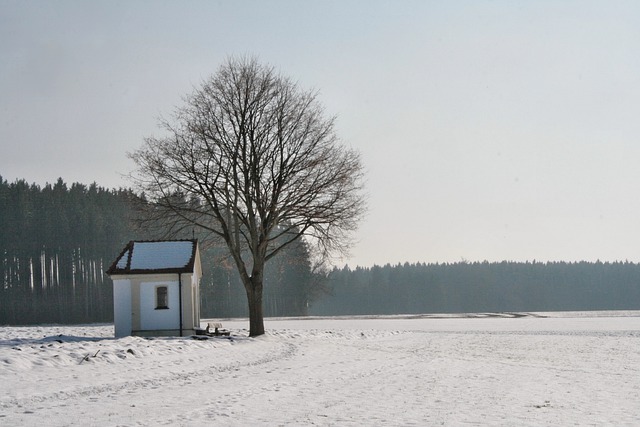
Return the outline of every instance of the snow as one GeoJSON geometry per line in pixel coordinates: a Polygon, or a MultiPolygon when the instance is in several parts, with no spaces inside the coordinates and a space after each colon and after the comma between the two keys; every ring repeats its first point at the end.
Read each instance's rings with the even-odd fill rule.
{"type": "Polygon", "coordinates": [[[411,316],[266,319],[267,335],[248,339],[245,320],[215,319],[232,331],[232,337],[195,340],[189,337],[146,339],[137,337],[113,338],[113,325],[0,327],[0,425],[218,425],[223,426],[276,425],[519,425],[640,425],[640,312],[606,312],[602,313],[543,313],[460,316],[411,316]]]}
{"type": "Polygon", "coordinates": [[[166,269],[185,268],[189,263],[193,253],[193,242],[189,241],[160,241],[156,242],[133,242],[133,246],[126,250],[117,261],[116,265],[116,269],[145,270],[166,269]]]}
{"type": "Polygon", "coordinates": [[[119,258],[115,266],[119,269],[124,269],[126,268],[129,261],[129,255],[130,249],[129,249],[119,258]]]}
{"type": "Polygon", "coordinates": [[[169,241],[165,242],[134,242],[130,268],[131,270],[142,269],[181,268],[186,266],[189,262],[191,258],[193,249],[193,243],[189,241],[169,241]]]}

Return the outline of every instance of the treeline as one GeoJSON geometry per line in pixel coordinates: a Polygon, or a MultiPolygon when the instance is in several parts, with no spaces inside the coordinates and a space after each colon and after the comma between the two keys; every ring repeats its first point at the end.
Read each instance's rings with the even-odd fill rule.
{"type": "MultiPolygon", "coordinates": [[[[284,248],[279,254],[267,263],[264,275],[263,309],[266,317],[295,316],[305,316],[313,302],[320,298],[325,292],[326,274],[316,271],[311,262],[311,255],[304,241],[297,240],[284,248]]],[[[244,288],[236,268],[223,247],[201,248],[202,265],[204,270],[201,285],[201,316],[206,317],[248,317],[247,299],[244,288]]]]}
{"type": "Polygon", "coordinates": [[[43,187],[20,180],[10,184],[0,178],[0,324],[18,324],[51,322],[62,323],[71,322],[110,321],[113,316],[111,283],[103,273],[128,237],[131,198],[135,197],[129,190],[107,190],[94,184],[87,186],[77,183],[69,186],[60,179],[53,185],[47,184],[43,187]]]}
{"type": "MultiPolygon", "coordinates": [[[[267,264],[265,275],[264,311],[266,316],[278,316],[471,312],[585,310],[640,309],[640,264],[626,262],[603,263],[521,262],[429,264],[425,263],[334,269],[328,273],[314,270],[309,250],[303,241],[299,240],[289,246],[267,264]]],[[[139,227],[135,217],[139,207],[145,205],[144,198],[127,189],[109,190],[96,185],[66,184],[62,179],[43,187],[20,180],[10,183],[0,177],[0,324],[108,322],[113,318],[112,281],[103,273],[129,240],[146,240],[161,237],[149,229],[139,227]]],[[[226,257],[224,248],[206,244],[207,239],[195,233],[195,237],[202,238],[201,252],[204,274],[201,284],[201,312],[203,317],[246,317],[248,312],[245,292],[232,261],[226,257]]]]}
{"type": "Polygon", "coordinates": [[[329,274],[330,294],[316,303],[310,313],[316,315],[406,314],[429,313],[536,311],[560,311],[640,309],[640,265],[628,262],[603,263],[599,262],[504,262],[485,262],[441,264],[408,264],[336,269],[329,274]]]}
{"type": "MultiPolygon", "coordinates": [[[[60,178],[55,184],[47,184],[43,187],[20,180],[9,183],[0,176],[0,324],[74,323],[93,322],[108,322],[113,320],[113,298],[112,281],[103,273],[129,240],[147,240],[160,237],[157,232],[140,228],[136,219],[139,208],[145,204],[144,198],[127,189],[110,190],[98,186],[75,183],[69,186],[60,178]]],[[[271,261],[265,276],[265,316],[304,315],[321,287],[320,275],[313,273],[308,250],[303,242],[295,242],[271,261]]],[[[246,316],[248,312],[245,293],[234,266],[226,259],[222,248],[203,245],[201,249],[204,276],[201,283],[201,312],[203,316],[218,317],[246,316]]]]}

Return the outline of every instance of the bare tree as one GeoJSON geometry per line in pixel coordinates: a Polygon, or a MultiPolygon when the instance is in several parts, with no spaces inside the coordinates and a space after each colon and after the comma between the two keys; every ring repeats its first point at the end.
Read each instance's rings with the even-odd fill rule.
{"type": "Polygon", "coordinates": [[[351,243],[350,238],[366,208],[363,190],[363,169],[358,152],[340,145],[334,130],[334,118],[326,118],[315,92],[303,91],[294,82],[252,58],[231,58],[211,77],[184,99],[185,105],[177,109],[171,120],[161,120],[164,136],[146,138],[144,146],[130,155],[138,167],[134,180],[153,207],[153,211],[174,231],[186,227],[197,227],[223,239],[238,270],[247,294],[250,317],[250,337],[264,334],[262,303],[264,264],[297,238],[305,238],[322,256],[346,250],[351,243]]]}

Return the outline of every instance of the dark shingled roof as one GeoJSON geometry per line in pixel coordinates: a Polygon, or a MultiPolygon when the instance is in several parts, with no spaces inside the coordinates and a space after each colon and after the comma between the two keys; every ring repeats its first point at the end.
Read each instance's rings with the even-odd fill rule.
{"type": "Polygon", "coordinates": [[[190,273],[194,271],[194,266],[197,248],[197,240],[165,240],[163,241],[130,241],[106,272],[108,275],[129,274],[186,273],[190,273]]]}

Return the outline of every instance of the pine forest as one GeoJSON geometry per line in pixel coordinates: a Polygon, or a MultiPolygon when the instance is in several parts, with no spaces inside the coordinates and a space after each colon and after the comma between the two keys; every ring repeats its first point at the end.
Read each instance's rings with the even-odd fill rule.
{"type": "MultiPolygon", "coordinates": [[[[628,261],[605,262],[465,262],[430,264],[403,264],[367,267],[322,269],[314,265],[310,251],[304,241],[295,241],[268,263],[265,275],[264,312],[268,316],[413,314],[428,313],[640,309],[640,265],[628,261]]],[[[18,325],[22,324],[108,322],[113,320],[112,282],[104,272],[128,241],[157,239],[157,231],[146,230],[136,221],[137,207],[144,203],[144,195],[137,195],[128,189],[109,190],[95,185],[67,184],[62,180],[41,186],[21,180],[10,183],[0,178],[0,324],[18,325]]],[[[206,244],[200,246],[204,275],[201,284],[201,312],[203,317],[245,317],[247,312],[245,292],[233,264],[221,246],[206,244]]]]}

